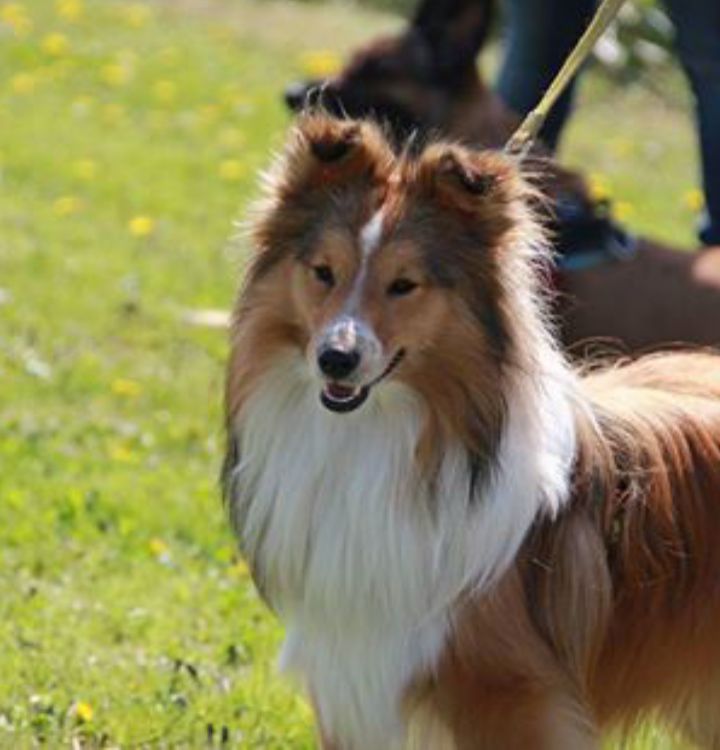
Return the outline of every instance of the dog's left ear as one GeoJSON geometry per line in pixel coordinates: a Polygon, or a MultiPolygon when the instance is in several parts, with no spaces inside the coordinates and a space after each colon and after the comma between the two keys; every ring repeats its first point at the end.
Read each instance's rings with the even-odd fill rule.
{"type": "Polygon", "coordinates": [[[346,187],[354,183],[372,183],[381,181],[391,168],[393,156],[385,139],[377,127],[367,122],[337,119],[323,114],[307,114],[300,117],[292,131],[284,155],[271,176],[272,188],[284,199],[290,199],[320,190],[325,191],[346,187]]]}
{"type": "Polygon", "coordinates": [[[421,158],[418,171],[418,178],[422,191],[445,208],[461,214],[475,215],[479,212],[485,212],[494,206],[499,207],[508,201],[507,183],[514,178],[512,167],[501,157],[489,152],[473,152],[457,146],[436,145],[428,148],[421,158]]]}

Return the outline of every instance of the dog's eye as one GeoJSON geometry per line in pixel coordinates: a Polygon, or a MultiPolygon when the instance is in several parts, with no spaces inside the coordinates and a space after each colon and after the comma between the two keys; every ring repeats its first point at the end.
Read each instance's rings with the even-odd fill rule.
{"type": "Polygon", "coordinates": [[[335,282],[335,277],[329,265],[323,264],[321,265],[313,266],[312,271],[318,281],[328,287],[334,286],[335,282]]]}
{"type": "Polygon", "coordinates": [[[415,282],[406,278],[398,278],[390,284],[387,290],[388,295],[395,297],[406,296],[415,290],[419,285],[415,282]]]}

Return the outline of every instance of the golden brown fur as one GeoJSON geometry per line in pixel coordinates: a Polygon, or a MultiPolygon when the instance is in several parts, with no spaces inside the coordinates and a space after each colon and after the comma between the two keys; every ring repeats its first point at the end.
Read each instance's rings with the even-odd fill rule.
{"type": "MultiPolygon", "coordinates": [[[[660,354],[579,375],[573,408],[577,432],[571,494],[556,516],[538,513],[515,561],[490,591],[469,589],[450,606],[451,626],[435,667],[414,674],[403,699],[407,717],[419,715],[448,734],[456,750],[580,750],[598,748],[601,734],[614,729],[629,730],[656,714],[706,748],[720,748],[720,354],[698,352],[660,354]]],[[[316,116],[303,119],[274,175],[254,227],[255,255],[237,308],[227,386],[229,441],[228,470],[236,464],[233,427],[279,351],[292,348],[305,352],[314,335],[354,292],[358,274],[367,274],[360,305],[387,350],[408,350],[393,377],[419,395],[426,419],[416,451],[422,475],[432,479],[447,445],[459,440],[480,472],[492,473],[507,413],[507,372],[539,373],[546,323],[532,259],[540,236],[530,210],[535,196],[504,157],[438,144],[415,156],[394,157],[375,127],[316,116]],[[385,238],[362,270],[353,238],[379,209],[383,209],[385,238]],[[381,294],[398,275],[417,281],[417,289],[400,303],[381,294]],[[318,263],[332,268],[337,280],[330,289],[321,286],[312,274],[318,263]]],[[[325,736],[324,750],[343,750],[342,740],[325,736]]]]}
{"type": "Polygon", "coordinates": [[[658,716],[674,728],[684,730],[704,748],[720,748],[720,485],[720,362],[717,353],[677,353],[649,357],[585,377],[582,384],[592,412],[577,414],[581,428],[575,491],[571,504],[558,519],[540,523],[529,538],[517,566],[491,596],[461,605],[456,630],[437,676],[429,680],[421,699],[430,701],[453,729],[459,748],[597,748],[599,730],[633,731],[646,718],[658,716]]]}
{"type": "Polygon", "coordinates": [[[596,423],[588,422],[588,414],[578,414],[582,427],[574,498],[560,518],[539,523],[526,544],[521,558],[492,595],[460,604],[454,634],[437,673],[416,689],[412,699],[430,703],[452,730],[458,749],[595,748],[603,730],[633,731],[646,718],[657,716],[708,748],[720,748],[720,576],[720,363],[714,354],[672,354],[649,357],[584,379],[596,423]]]}

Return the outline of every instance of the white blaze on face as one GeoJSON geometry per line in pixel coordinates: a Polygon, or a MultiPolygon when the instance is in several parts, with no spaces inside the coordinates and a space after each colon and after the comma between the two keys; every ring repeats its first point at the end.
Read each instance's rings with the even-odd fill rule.
{"type": "Polygon", "coordinates": [[[382,210],[378,210],[361,229],[359,235],[359,244],[361,253],[359,267],[346,303],[344,309],[345,314],[351,314],[356,312],[362,295],[362,288],[367,276],[367,270],[370,259],[379,246],[382,238],[384,216],[382,210]]]}
{"type": "Polygon", "coordinates": [[[380,245],[383,231],[383,210],[378,210],[362,228],[359,233],[360,263],[346,302],[338,315],[325,329],[321,335],[317,348],[331,348],[346,351],[357,351],[362,357],[357,371],[351,379],[361,384],[365,384],[379,375],[385,367],[382,346],[371,326],[363,318],[360,308],[363,287],[366,279],[369,260],[380,245]]]}
{"type": "Polygon", "coordinates": [[[378,210],[362,228],[360,232],[360,245],[362,254],[363,270],[366,265],[369,258],[379,246],[383,231],[383,215],[382,210],[378,210]]]}

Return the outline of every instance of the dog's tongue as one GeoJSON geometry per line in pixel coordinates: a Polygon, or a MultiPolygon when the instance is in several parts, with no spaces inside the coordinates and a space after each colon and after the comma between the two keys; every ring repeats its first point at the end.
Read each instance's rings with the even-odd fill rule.
{"type": "Polygon", "coordinates": [[[356,394],[358,389],[351,387],[335,383],[328,383],[326,387],[326,391],[330,397],[339,400],[347,400],[353,398],[356,394]]]}

